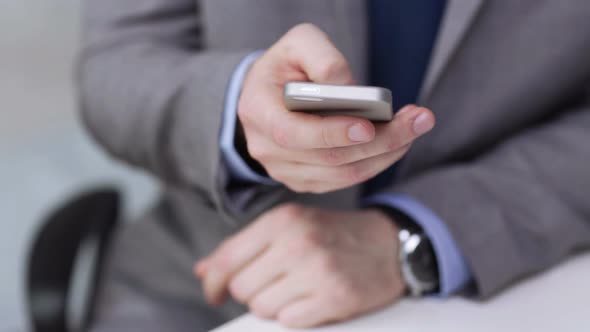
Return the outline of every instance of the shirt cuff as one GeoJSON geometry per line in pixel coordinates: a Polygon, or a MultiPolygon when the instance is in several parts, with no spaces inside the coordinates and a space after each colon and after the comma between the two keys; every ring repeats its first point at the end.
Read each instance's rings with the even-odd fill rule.
{"type": "Polygon", "coordinates": [[[443,221],[430,209],[408,195],[402,194],[383,193],[368,198],[365,202],[366,205],[385,205],[399,210],[414,220],[424,231],[431,241],[437,259],[439,270],[440,291],[439,295],[445,297],[449,296],[458,291],[462,290],[473,277],[465,259],[456,244],[451,234],[443,221]]]}
{"type": "Polygon", "coordinates": [[[227,91],[225,104],[222,121],[220,139],[220,146],[221,152],[229,172],[230,179],[234,179],[242,181],[271,185],[276,185],[277,182],[252,170],[240,155],[234,145],[234,140],[237,122],[237,114],[238,104],[243,82],[248,71],[253,62],[264,52],[262,51],[257,51],[250,54],[239,63],[231,78],[228,90],[227,91]]]}

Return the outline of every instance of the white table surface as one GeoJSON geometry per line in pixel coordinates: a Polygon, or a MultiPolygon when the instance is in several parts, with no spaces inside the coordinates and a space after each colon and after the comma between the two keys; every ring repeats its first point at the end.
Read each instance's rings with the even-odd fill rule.
{"type": "MultiPolygon", "coordinates": [[[[476,302],[460,298],[438,299],[405,300],[396,305],[376,313],[352,321],[307,331],[328,332],[394,331],[405,332],[418,331],[422,332],[433,331],[441,332],[482,331],[498,332],[515,331],[522,332],[526,331],[543,332],[571,331],[590,332],[590,254],[585,254],[574,258],[540,275],[519,284],[486,302],[476,302]]],[[[274,323],[260,320],[249,314],[213,331],[217,332],[282,332],[291,331],[281,327],[274,323]]]]}

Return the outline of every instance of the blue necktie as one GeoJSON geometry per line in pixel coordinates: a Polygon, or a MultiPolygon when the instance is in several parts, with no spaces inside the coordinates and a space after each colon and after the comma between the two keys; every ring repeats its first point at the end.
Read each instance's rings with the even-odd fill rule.
{"type": "MultiPolygon", "coordinates": [[[[416,102],[430,58],[445,6],[445,0],[369,0],[369,7],[369,66],[370,84],[388,88],[392,91],[394,110],[398,110],[405,105],[416,102]]],[[[370,194],[378,191],[393,182],[395,173],[396,164],[367,182],[364,189],[364,194],[370,194]]]]}

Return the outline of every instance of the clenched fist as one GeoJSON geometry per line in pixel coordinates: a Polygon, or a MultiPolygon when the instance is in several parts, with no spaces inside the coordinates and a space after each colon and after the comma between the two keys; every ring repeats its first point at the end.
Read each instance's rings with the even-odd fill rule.
{"type": "Polygon", "coordinates": [[[402,294],[405,288],[399,269],[397,228],[389,218],[377,210],[369,210],[338,212],[287,204],[267,212],[241,232],[227,240],[208,257],[196,265],[195,272],[202,281],[205,294],[211,304],[222,304],[228,293],[238,301],[247,305],[254,314],[264,318],[275,319],[287,326],[302,328],[348,319],[363,313],[377,309],[392,303],[402,294]]]}
{"type": "Polygon", "coordinates": [[[322,31],[310,24],[302,24],[293,28],[254,63],[246,77],[238,106],[238,116],[244,130],[249,155],[260,163],[271,177],[296,192],[322,193],[349,187],[368,180],[401,159],[415,139],[433,128],[435,121],[432,112],[425,108],[408,105],[398,112],[393,121],[388,123],[374,124],[367,120],[348,116],[323,117],[316,115],[288,111],[285,107],[282,96],[285,83],[292,81],[310,81],[318,83],[347,85],[353,82],[350,68],[345,58],[322,31]]]}

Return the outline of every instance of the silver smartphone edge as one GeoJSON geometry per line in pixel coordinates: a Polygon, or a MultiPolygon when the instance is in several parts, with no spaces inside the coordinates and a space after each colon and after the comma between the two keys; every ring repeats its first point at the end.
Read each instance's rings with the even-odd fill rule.
{"type": "Polygon", "coordinates": [[[363,86],[329,85],[305,82],[290,82],[285,84],[284,93],[284,99],[286,107],[292,111],[306,112],[325,116],[336,115],[343,115],[363,117],[372,121],[390,121],[393,117],[393,111],[391,105],[392,98],[391,93],[388,89],[380,87],[363,86]]]}

